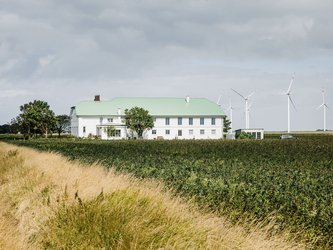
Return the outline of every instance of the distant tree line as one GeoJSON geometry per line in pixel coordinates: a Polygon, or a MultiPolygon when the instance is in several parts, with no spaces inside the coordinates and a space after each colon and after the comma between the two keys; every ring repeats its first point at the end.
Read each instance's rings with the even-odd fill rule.
{"type": "Polygon", "coordinates": [[[47,102],[39,100],[33,100],[35,101],[24,104],[19,107],[20,113],[16,118],[12,119],[10,123],[2,125],[0,125],[0,134],[15,134],[19,133],[23,134],[25,138],[35,137],[40,136],[44,136],[47,138],[50,133],[57,133],[60,138],[61,133],[68,132],[70,125],[70,117],[67,115],[57,115],[51,110],[49,105],[47,102]]]}

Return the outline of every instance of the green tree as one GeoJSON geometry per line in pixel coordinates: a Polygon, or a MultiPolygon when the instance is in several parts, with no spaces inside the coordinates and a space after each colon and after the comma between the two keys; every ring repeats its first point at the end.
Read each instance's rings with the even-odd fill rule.
{"type": "Polygon", "coordinates": [[[0,125],[0,134],[6,134],[10,133],[10,124],[2,124],[4,125],[0,125]]]}
{"type": "Polygon", "coordinates": [[[21,106],[20,107],[21,114],[16,118],[20,126],[21,132],[28,135],[28,138],[32,133],[36,135],[38,133],[45,135],[46,139],[48,137],[48,133],[51,129],[55,127],[56,120],[54,112],[50,108],[47,102],[37,100],[32,101],[34,102],[30,102],[21,106]]]}
{"type": "Polygon", "coordinates": [[[114,137],[116,134],[116,128],[112,125],[105,127],[104,131],[106,132],[108,137],[114,137]]]}
{"type": "Polygon", "coordinates": [[[223,120],[223,131],[224,133],[228,133],[228,132],[231,128],[231,122],[227,117],[226,115],[223,120]]]}
{"type": "Polygon", "coordinates": [[[58,135],[59,139],[61,134],[62,133],[68,131],[68,129],[70,126],[70,117],[67,115],[57,115],[56,117],[55,130],[57,131],[58,135]]]}
{"type": "Polygon", "coordinates": [[[18,134],[16,133],[20,132],[20,126],[19,122],[16,118],[12,118],[14,119],[11,119],[10,126],[10,133],[14,134],[18,134]]]}
{"type": "Polygon", "coordinates": [[[149,113],[148,111],[142,108],[138,107],[135,107],[129,110],[127,108],[125,111],[125,120],[126,126],[137,133],[139,138],[142,138],[143,132],[150,129],[154,127],[154,123],[153,118],[149,113]]]}

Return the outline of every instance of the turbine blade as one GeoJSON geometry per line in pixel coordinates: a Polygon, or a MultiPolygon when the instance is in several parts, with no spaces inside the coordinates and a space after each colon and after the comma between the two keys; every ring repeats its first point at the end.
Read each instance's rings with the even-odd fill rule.
{"type": "Polygon", "coordinates": [[[220,95],[217,102],[217,105],[219,105],[222,95],[220,95]]]}
{"type": "Polygon", "coordinates": [[[293,82],[294,81],[295,75],[293,75],[288,89],[286,93],[286,94],[290,93],[293,82]]]}
{"type": "Polygon", "coordinates": [[[249,98],[256,92],[252,92],[251,94],[246,97],[249,98]]]}
{"type": "Polygon", "coordinates": [[[237,94],[243,98],[244,99],[246,99],[244,96],[235,90],[234,89],[230,89],[232,90],[237,94]]]}
{"type": "Polygon", "coordinates": [[[295,105],[291,97],[289,95],[290,102],[291,100],[292,106],[293,106],[295,110],[297,110],[295,105]]]}

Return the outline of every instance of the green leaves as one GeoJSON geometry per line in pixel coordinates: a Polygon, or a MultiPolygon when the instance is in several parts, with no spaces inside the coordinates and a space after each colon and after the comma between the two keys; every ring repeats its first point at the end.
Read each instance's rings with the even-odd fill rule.
{"type": "Polygon", "coordinates": [[[151,115],[150,116],[148,111],[142,108],[138,107],[135,107],[129,110],[127,108],[125,111],[125,122],[127,127],[134,131],[138,134],[139,138],[143,138],[142,137],[144,130],[148,129],[148,130],[154,127],[153,117],[151,115]]]}
{"type": "Polygon", "coordinates": [[[56,125],[55,129],[58,133],[58,137],[60,137],[60,134],[67,131],[69,129],[70,125],[70,117],[67,115],[57,115],[56,118],[56,125]]]}
{"type": "Polygon", "coordinates": [[[30,102],[21,106],[20,107],[21,114],[16,118],[20,126],[21,132],[25,134],[32,134],[30,133],[36,134],[38,133],[47,135],[50,130],[55,126],[56,120],[54,112],[50,108],[47,102],[36,100],[32,101],[34,102],[30,102]]]}
{"type": "Polygon", "coordinates": [[[105,127],[104,130],[107,134],[108,137],[112,137],[116,135],[116,128],[112,125],[108,125],[110,126],[105,127]]]}
{"type": "Polygon", "coordinates": [[[223,120],[223,132],[226,133],[231,129],[231,122],[227,117],[226,115],[225,118],[223,120]]]}

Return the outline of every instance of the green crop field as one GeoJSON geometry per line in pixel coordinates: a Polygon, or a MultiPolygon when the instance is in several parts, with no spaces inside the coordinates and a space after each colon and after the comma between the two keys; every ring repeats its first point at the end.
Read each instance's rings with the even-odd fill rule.
{"type": "Polygon", "coordinates": [[[46,140],[12,141],[16,144],[33,147],[38,149],[59,152],[73,160],[79,160],[85,163],[92,163],[97,161],[107,167],[111,167],[121,172],[130,173],[139,178],[155,178],[162,181],[170,188],[183,197],[193,200],[199,205],[227,216],[234,221],[249,218],[264,220],[272,217],[275,221],[277,230],[289,229],[302,240],[307,240],[312,247],[327,248],[333,248],[333,136],[314,136],[291,141],[275,140],[251,141],[142,141],[100,141],[78,140],[46,140]]]}

